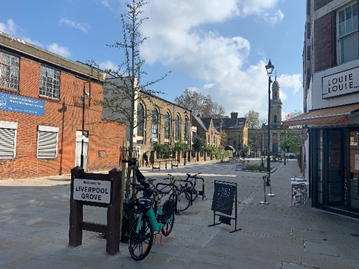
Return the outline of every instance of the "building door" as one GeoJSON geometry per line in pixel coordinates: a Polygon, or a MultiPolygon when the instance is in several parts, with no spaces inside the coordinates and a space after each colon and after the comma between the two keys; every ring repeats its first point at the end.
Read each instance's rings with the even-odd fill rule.
{"type": "Polygon", "coordinates": [[[349,209],[355,212],[359,212],[359,155],[359,148],[358,144],[359,138],[359,128],[354,131],[350,131],[350,170],[347,174],[347,179],[345,182],[345,195],[349,204],[349,209]]]}
{"type": "Polygon", "coordinates": [[[86,132],[84,132],[84,136],[82,136],[82,131],[77,131],[76,134],[76,140],[75,159],[75,166],[81,166],[81,152],[83,151],[83,167],[85,172],[87,172],[88,168],[88,142],[89,144],[88,133],[86,132]],[[82,141],[83,139],[83,143],[82,141]]]}
{"type": "Polygon", "coordinates": [[[328,139],[327,169],[327,175],[326,186],[328,197],[327,195],[328,206],[333,206],[344,205],[344,181],[345,177],[344,173],[343,156],[344,143],[343,140],[343,130],[339,129],[329,129],[327,139],[328,139]]]}

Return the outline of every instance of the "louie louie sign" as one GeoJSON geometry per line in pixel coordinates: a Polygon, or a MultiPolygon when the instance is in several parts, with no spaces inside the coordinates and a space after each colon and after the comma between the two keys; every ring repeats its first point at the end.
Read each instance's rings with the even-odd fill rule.
{"type": "Polygon", "coordinates": [[[342,95],[354,93],[359,91],[359,67],[357,67],[352,69],[348,70],[328,76],[324,76],[322,79],[322,86],[323,84],[322,93],[322,98],[325,99],[334,97],[342,95]]]}
{"type": "Polygon", "coordinates": [[[102,203],[109,204],[111,199],[111,181],[100,180],[88,179],[83,179],[75,178],[74,181],[73,198],[74,200],[92,202],[102,203]]]}

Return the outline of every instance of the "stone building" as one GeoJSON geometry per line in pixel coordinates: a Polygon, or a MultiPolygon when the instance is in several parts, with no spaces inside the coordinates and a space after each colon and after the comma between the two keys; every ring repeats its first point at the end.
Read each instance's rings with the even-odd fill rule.
{"type": "MultiPolygon", "coordinates": [[[[141,159],[144,153],[153,154],[154,146],[157,144],[168,145],[173,148],[177,142],[184,143],[187,149],[190,150],[192,143],[193,130],[191,122],[191,111],[187,109],[157,96],[153,94],[135,90],[134,113],[134,123],[133,136],[134,154],[141,159]]],[[[113,109],[105,108],[103,112],[104,117],[113,120],[126,123],[126,147],[130,146],[130,127],[129,123],[122,114],[113,109]]],[[[106,98],[110,98],[117,92],[114,89],[124,84],[124,78],[117,78],[106,76],[105,93],[106,98]]],[[[130,113],[131,109],[131,102],[127,99],[122,98],[118,100],[113,99],[113,105],[120,104],[123,108],[130,113]]]]}
{"type": "Polygon", "coordinates": [[[102,107],[95,105],[94,100],[102,99],[104,78],[92,75],[89,67],[72,61],[8,35],[0,33],[0,179],[38,177],[70,173],[71,169],[82,164],[86,171],[110,170],[119,165],[119,147],[123,145],[125,137],[125,127],[116,123],[105,121],[102,116],[102,107]]]}
{"type": "Polygon", "coordinates": [[[230,118],[226,117],[227,118],[219,118],[213,119],[214,126],[219,132],[223,131],[226,135],[226,141],[224,146],[232,146],[235,150],[240,151],[242,150],[244,145],[248,145],[248,124],[245,117],[238,117],[238,112],[232,112],[230,118]]]}
{"type": "Polygon", "coordinates": [[[201,118],[193,115],[192,120],[192,125],[196,127],[197,131],[197,136],[203,138],[205,142],[205,146],[214,146],[217,148],[221,145],[221,140],[219,132],[215,127],[212,118],[201,118]]]}
{"type": "Polygon", "coordinates": [[[305,36],[303,54],[303,84],[304,114],[290,119],[284,122],[284,126],[301,125],[307,129],[308,137],[305,143],[306,168],[304,172],[305,177],[309,179],[310,186],[312,206],[342,214],[351,215],[359,218],[359,149],[358,145],[359,135],[359,74],[358,1],[346,0],[307,0],[305,36]]]}

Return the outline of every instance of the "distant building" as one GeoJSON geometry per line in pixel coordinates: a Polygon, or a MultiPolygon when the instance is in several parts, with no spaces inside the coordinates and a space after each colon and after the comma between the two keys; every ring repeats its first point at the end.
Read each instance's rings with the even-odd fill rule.
{"type": "Polygon", "coordinates": [[[219,118],[213,119],[214,126],[219,132],[223,131],[226,135],[227,139],[224,146],[229,146],[233,147],[237,151],[241,151],[244,145],[248,145],[248,125],[245,117],[238,117],[238,112],[232,112],[230,118],[219,118]]]}
{"type": "Polygon", "coordinates": [[[193,115],[192,118],[192,124],[197,130],[196,136],[203,138],[205,142],[205,146],[212,146],[219,147],[221,142],[220,137],[220,135],[218,131],[215,127],[212,118],[202,118],[193,115]]]}

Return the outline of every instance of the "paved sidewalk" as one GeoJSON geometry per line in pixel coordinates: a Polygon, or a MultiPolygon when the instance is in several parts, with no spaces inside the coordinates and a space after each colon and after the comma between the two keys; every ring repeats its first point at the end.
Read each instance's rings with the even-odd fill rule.
{"type": "MultiPolygon", "coordinates": [[[[84,231],[82,245],[76,248],[68,247],[70,180],[70,175],[31,179],[0,181],[0,269],[13,268],[137,268],[283,268],[359,268],[359,220],[341,216],[311,208],[310,203],[306,206],[291,206],[291,193],[290,176],[301,175],[296,161],[290,159],[285,167],[283,163],[273,163],[279,168],[272,176],[272,190],[276,197],[265,197],[269,204],[260,204],[264,199],[262,173],[255,173],[236,171],[235,164],[195,164],[167,170],[153,171],[147,168],[142,170],[146,176],[161,178],[170,173],[177,177],[184,177],[186,172],[191,173],[201,172],[206,181],[205,188],[205,200],[197,199],[189,210],[177,216],[172,234],[163,239],[163,247],[157,241],[147,259],[140,262],[133,261],[128,252],[126,244],[120,244],[120,254],[112,256],[105,253],[106,242],[95,233],[84,231]],[[224,224],[208,227],[213,221],[213,213],[211,209],[213,195],[214,179],[237,183],[238,201],[237,227],[243,229],[230,234],[234,227],[234,221],[229,225],[224,224]]],[[[105,208],[84,207],[84,220],[103,223],[106,218],[105,208]]]]}

